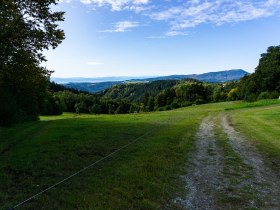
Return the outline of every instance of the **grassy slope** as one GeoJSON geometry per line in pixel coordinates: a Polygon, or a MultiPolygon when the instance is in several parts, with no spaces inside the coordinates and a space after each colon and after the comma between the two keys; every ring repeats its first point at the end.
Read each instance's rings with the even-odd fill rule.
{"type": "Polygon", "coordinates": [[[24,206],[28,209],[38,209],[44,207],[48,209],[87,209],[91,208],[98,209],[153,209],[158,208],[167,203],[179,189],[178,175],[187,158],[188,153],[192,148],[192,140],[202,118],[210,111],[223,110],[228,103],[197,106],[166,112],[157,112],[149,114],[101,116],[87,115],[76,116],[69,114],[57,117],[42,117],[40,122],[27,123],[10,128],[1,130],[0,143],[0,206],[5,208],[9,207],[51,185],[89,164],[105,156],[123,145],[148,132],[153,131],[150,135],[111,158],[50,191],[24,206]]]}
{"type": "Polygon", "coordinates": [[[268,162],[278,171],[280,171],[280,107],[278,101],[278,105],[269,106],[264,108],[264,107],[255,108],[251,109],[246,109],[232,112],[232,122],[235,127],[243,134],[255,144],[260,152],[267,157],[268,162]]]}
{"type": "Polygon", "coordinates": [[[132,115],[102,115],[98,116],[90,115],[75,116],[71,114],[55,117],[42,117],[41,122],[28,123],[0,130],[0,208],[8,208],[64,178],[87,165],[105,156],[123,145],[148,132],[152,131],[151,135],[147,136],[119,153],[115,156],[105,161],[39,197],[25,205],[23,209],[37,209],[41,208],[50,209],[152,209],[161,208],[171,200],[184,187],[178,178],[178,174],[183,173],[184,165],[193,145],[193,137],[203,117],[210,112],[221,112],[227,107],[238,107],[241,103],[219,103],[185,108],[172,111],[132,115]]]}

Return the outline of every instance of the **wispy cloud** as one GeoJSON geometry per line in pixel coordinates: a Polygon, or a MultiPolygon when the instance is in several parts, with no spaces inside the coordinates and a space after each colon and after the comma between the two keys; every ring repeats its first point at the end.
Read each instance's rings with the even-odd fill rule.
{"type": "MultiPolygon", "coordinates": [[[[120,11],[127,10],[132,11],[149,19],[156,22],[158,21],[167,23],[167,32],[164,32],[165,36],[170,36],[187,35],[186,30],[191,30],[189,29],[202,24],[210,24],[218,26],[226,24],[242,22],[266,17],[275,15],[280,12],[280,0],[186,0],[182,1],[164,0],[159,2],[155,0],[79,0],[85,4],[89,4],[95,7],[107,7],[114,11],[120,11]]],[[[115,24],[114,29],[103,31],[104,32],[124,32],[139,26],[139,22],[123,21],[115,24]]]]}
{"type": "Polygon", "coordinates": [[[219,26],[228,23],[235,23],[239,22],[252,20],[273,15],[280,11],[280,1],[278,0],[261,1],[245,0],[241,1],[219,0],[212,1],[200,0],[193,0],[184,4],[174,7],[169,8],[161,11],[157,11],[150,14],[149,15],[151,19],[159,21],[165,21],[169,24],[171,32],[166,32],[172,35],[181,35],[183,30],[203,24],[213,24],[219,26]]]}
{"type": "Polygon", "coordinates": [[[129,31],[133,28],[135,28],[139,26],[139,23],[134,21],[119,21],[121,22],[114,23],[114,25],[113,29],[109,29],[100,31],[98,32],[111,32],[109,33],[118,32],[125,32],[129,31]]]}
{"type": "Polygon", "coordinates": [[[172,32],[172,30],[167,32],[164,34],[168,37],[180,36],[184,36],[188,35],[188,32],[180,31],[173,30],[172,32]]]}
{"type": "Polygon", "coordinates": [[[73,1],[71,0],[59,0],[58,3],[71,3],[73,1]]]}
{"type": "Polygon", "coordinates": [[[162,35],[161,35],[159,36],[151,36],[145,37],[148,39],[163,39],[167,37],[162,35]]]}
{"type": "Polygon", "coordinates": [[[92,4],[100,7],[104,6],[108,7],[109,6],[114,11],[119,11],[125,8],[125,7],[128,8],[134,6],[134,7],[137,6],[144,5],[149,3],[149,0],[80,0],[82,3],[87,4],[92,4]]]}
{"type": "Polygon", "coordinates": [[[85,64],[89,65],[96,66],[102,65],[102,63],[94,61],[90,61],[85,64]]]}

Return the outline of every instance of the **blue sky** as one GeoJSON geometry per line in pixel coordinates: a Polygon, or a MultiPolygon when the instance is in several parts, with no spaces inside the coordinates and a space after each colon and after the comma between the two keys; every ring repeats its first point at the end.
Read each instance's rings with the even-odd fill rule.
{"type": "Polygon", "coordinates": [[[168,0],[61,0],[59,4],[52,9],[66,12],[65,21],[60,23],[60,27],[65,31],[66,38],[58,48],[44,52],[49,62],[42,64],[55,72],[52,77],[93,77],[116,76],[149,76],[177,74],[193,74],[239,68],[252,72],[257,65],[261,53],[265,52],[268,46],[280,44],[280,0],[168,0]]]}

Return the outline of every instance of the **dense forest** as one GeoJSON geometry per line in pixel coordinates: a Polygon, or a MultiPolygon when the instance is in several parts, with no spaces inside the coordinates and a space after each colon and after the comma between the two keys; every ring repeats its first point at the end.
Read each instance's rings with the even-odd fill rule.
{"type": "Polygon", "coordinates": [[[46,60],[42,52],[50,48],[55,48],[61,43],[64,38],[64,32],[58,28],[58,22],[64,20],[64,12],[53,12],[50,7],[57,2],[53,0],[33,1],[6,0],[0,2],[0,93],[0,125],[8,125],[18,122],[22,122],[30,120],[37,120],[40,113],[41,114],[46,102],[50,96],[48,90],[48,79],[52,72],[41,66],[41,63],[46,60]]]}
{"type": "Polygon", "coordinates": [[[254,101],[264,99],[269,99],[278,98],[280,93],[280,46],[273,46],[268,48],[267,52],[262,54],[258,66],[253,74],[244,76],[240,81],[234,81],[223,83],[211,83],[201,82],[195,79],[175,80],[165,80],[149,82],[130,83],[124,84],[118,84],[104,91],[95,94],[81,93],[77,93],[72,90],[63,90],[62,86],[61,90],[50,88],[50,91],[53,93],[48,107],[43,114],[61,114],[63,111],[81,113],[108,114],[116,114],[142,112],[158,111],[169,110],[187,106],[215,102],[239,100],[254,101]]]}
{"type": "Polygon", "coordinates": [[[0,102],[0,125],[10,125],[14,123],[38,119],[39,115],[49,115],[60,114],[65,111],[78,113],[113,114],[168,110],[191,105],[232,100],[239,100],[254,101],[259,99],[278,98],[280,91],[280,46],[272,46],[268,48],[266,53],[262,54],[254,74],[244,76],[240,81],[212,84],[198,81],[194,79],[157,81],[144,83],[119,84],[96,94],[90,94],[86,92],[82,92],[53,83],[48,82],[52,71],[48,70],[39,64],[46,60],[42,52],[50,48],[56,48],[64,38],[64,32],[58,28],[57,22],[64,20],[64,12],[51,12],[51,5],[57,2],[53,0],[35,1],[20,1],[11,0],[1,2],[0,27],[0,102]]]}
{"type": "Polygon", "coordinates": [[[110,78],[101,78],[99,82],[93,82],[97,79],[91,78],[59,78],[51,77],[52,81],[59,83],[64,83],[63,85],[66,87],[72,88],[84,91],[91,93],[96,93],[108,89],[117,84],[134,83],[142,84],[145,83],[149,83],[154,81],[165,80],[174,80],[195,79],[203,82],[214,83],[218,83],[239,80],[246,75],[249,75],[249,73],[241,69],[230,69],[232,70],[227,70],[215,72],[210,72],[201,74],[183,75],[173,75],[156,77],[146,78],[124,79],[120,77],[110,78]],[[110,81],[110,79],[117,80],[119,81],[110,81]]]}
{"type": "Polygon", "coordinates": [[[70,90],[57,91],[52,89],[54,101],[50,104],[55,104],[56,108],[47,110],[44,114],[57,114],[56,111],[50,113],[49,110],[59,110],[59,114],[64,111],[80,113],[109,114],[114,114],[157,111],[169,110],[187,106],[215,102],[239,100],[253,101],[257,100],[278,98],[280,91],[280,46],[275,47],[269,47],[266,53],[262,54],[258,66],[253,74],[244,76],[240,81],[234,81],[223,83],[211,83],[201,82],[195,79],[175,80],[167,80],[139,83],[118,84],[104,91],[97,94],[79,93],[75,93],[70,90]]]}

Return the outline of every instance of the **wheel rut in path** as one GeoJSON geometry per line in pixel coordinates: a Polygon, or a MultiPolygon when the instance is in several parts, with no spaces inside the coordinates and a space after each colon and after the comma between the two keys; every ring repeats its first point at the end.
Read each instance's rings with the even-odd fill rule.
{"type": "Polygon", "coordinates": [[[195,140],[196,151],[191,158],[188,168],[189,173],[183,177],[184,181],[186,184],[186,189],[188,192],[185,198],[177,198],[174,202],[187,209],[217,209],[215,198],[215,192],[212,190],[219,190],[220,186],[219,175],[223,170],[221,162],[221,152],[219,148],[215,139],[213,126],[214,126],[212,118],[210,116],[205,118],[202,122],[196,135],[196,142],[195,140]]]}
{"type": "Polygon", "coordinates": [[[224,131],[228,137],[229,143],[235,152],[240,156],[244,163],[249,166],[252,170],[252,177],[248,180],[248,184],[253,188],[256,193],[256,198],[263,203],[261,209],[280,209],[280,182],[279,178],[275,172],[265,164],[265,160],[257,151],[253,144],[235,130],[233,126],[229,122],[227,115],[222,115],[221,119],[222,125],[224,131]]]}
{"type": "Polygon", "coordinates": [[[217,116],[208,116],[203,120],[195,137],[195,145],[196,149],[190,158],[186,167],[188,172],[182,178],[185,184],[186,194],[174,200],[175,203],[183,209],[199,210],[208,209],[270,209],[275,210],[280,209],[280,180],[276,173],[267,166],[263,158],[249,141],[240,134],[230,125],[227,115],[223,114],[217,116]],[[221,139],[220,132],[224,135],[221,139]]]}

